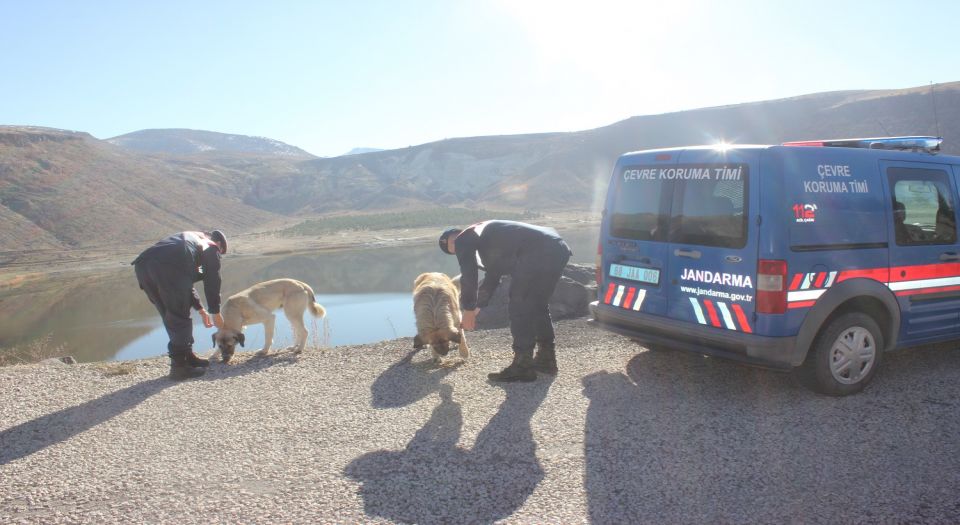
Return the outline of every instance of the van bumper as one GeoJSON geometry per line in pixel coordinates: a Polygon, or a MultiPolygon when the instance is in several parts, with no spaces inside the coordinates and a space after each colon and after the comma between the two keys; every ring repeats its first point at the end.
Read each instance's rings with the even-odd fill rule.
{"type": "Polygon", "coordinates": [[[638,342],[734,360],[751,365],[784,370],[788,370],[802,363],[805,352],[799,352],[796,346],[796,337],[769,337],[703,326],[600,304],[596,300],[589,305],[593,317],[588,323],[606,330],[626,336],[638,342]]]}

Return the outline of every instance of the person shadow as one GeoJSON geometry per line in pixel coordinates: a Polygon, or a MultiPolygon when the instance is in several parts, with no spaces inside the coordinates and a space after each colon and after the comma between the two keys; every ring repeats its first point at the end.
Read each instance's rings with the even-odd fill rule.
{"type": "Polygon", "coordinates": [[[209,371],[201,377],[182,382],[174,381],[165,376],[140,382],[83,403],[51,413],[0,431],[0,465],[5,465],[53,446],[109,420],[135,407],[149,398],[171,387],[192,382],[207,382],[233,378],[261,371],[272,366],[293,363],[297,357],[291,353],[279,353],[271,355],[253,358],[228,366],[212,363],[209,371]]]}
{"type": "Polygon", "coordinates": [[[452,386],[442,383],[438,389],[440,401],[427,422],[401,451],[382,450],[368,453],[353,460],[344,470],[345,475],[359,482],[365,513],[397,522],[418,523],[488,523],[507,518],[519,509],[543,479],[545,473],[536,456],[536,447],[531,428],[531,418],[543,401],[552,383],[552,379],[542,378],[534,383],[506,385],[506,398],[495,415],[477,436],[473,449],[458,447],[463,423],[462,405],[454,400],[452,386]]]}
{"type": "MultiPolygon", "coordinates": [[[[373,408],[398,408],[406,406],[421,400],[438,390],[442,380],[450,373],[458,368],[463,362],[457,362],[450,366],[439,366],[428,360],[414,363],[413,358],[420,350],[415,348],[407,354],[399,361],[392,365],[375,379],[371,387],[372,400],[371,404],[373,408]]],[[[430,350],[424,350],[425,354],[430,354],[430,350]]]]}

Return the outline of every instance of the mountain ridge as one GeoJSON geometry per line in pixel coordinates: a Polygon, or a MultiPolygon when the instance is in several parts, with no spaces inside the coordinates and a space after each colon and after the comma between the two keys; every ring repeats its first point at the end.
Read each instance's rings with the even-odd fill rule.
{"type": "MultiPolygon", "coordinates": [[[[463,206],[498,210],[535,211],[596,209],[617,158],[625,152],[654,148],[718,143],[778,144],[785,141],[894,135],[944,135],[943,154],[960,154],[960,81],[943,84],[891,90],[854,90],[809,94],[789,98],[632,117],[605,126],[581,131],[454,138],[403,148],[324,158],[263,152],[264,141],[252,143],[252,150],[215,148],[185,153],[162,152],[142,153],[123,141],[99,140],[84,132],[27,126],[0,126],[0,252],[38,247],[74,247],[115,242],[144,241],[179,229],[221,227],[240,233],[274,221],[336,213],[371,213],[441,206],[463,206]],[[937,115],[934,119],[931,92],[936,96],[937,115]]],[[[204,132],[200,137],[220,139],[227,134],[204,132]]]]}

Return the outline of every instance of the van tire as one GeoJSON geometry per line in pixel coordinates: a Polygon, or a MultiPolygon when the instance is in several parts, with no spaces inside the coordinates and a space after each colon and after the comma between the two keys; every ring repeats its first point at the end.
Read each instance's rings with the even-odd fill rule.
{"type": "Polygon", "coordinates": [[[883,333],[873,318],[866,314],[858,312],[850,312],[842,315],[832,320],[817,336],[804,362],[798,371],[802,382],[815,391],[826,395],[839,396],[849,395],[859,392],[872,380],[880,364],[884,346],[883,333]],[[851,362],[851,355],[858,362],[851,362]]]}

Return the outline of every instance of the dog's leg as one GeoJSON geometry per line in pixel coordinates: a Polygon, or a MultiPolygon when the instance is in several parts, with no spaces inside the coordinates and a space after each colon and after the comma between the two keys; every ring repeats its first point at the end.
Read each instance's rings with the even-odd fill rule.
{"type": "Polygon", "coordinates": [[[433,363],[437,365],[443,364],[442,363],[442,357],[438,351],[434,348],[433,344],[430,345],[430,346],[432,353],[433,359],[433,363]]]}
{"type": "Polygon", "coordinates": [[[259,355],[264,356],[269,354],[273,339],[275,326],[275,315],[272,313],[268,313],[263,322],[264,328],[264,347],[256,353],[259,355]]]}
{"type": "Polygon", "coordinates": [[[303,315],[303,310],[296,311],[298,308],[290,308],[289,310],[285,308],[285,313],[294,331],[295,339],[295,344],[288,348],[299,354],[304,350],[308,336],[308,331],[304,324],[303,315]]]}
{"type": "Polygon", "coordinates": [[[459,354],[463,360],[468,359],[470,354],[466,339],[465,333],[462,328],[459,333],[459,340],[458,344],[459,350],[459,354]]]}
{"type": "Polygon", "coordinates": [[[304,312],[312,301],[308,300],[309,294],[306,291],[293,297],[285,304],[283,309],[286,317],[294,331],[295,339],[295,344],[286,349],[299,353],[304,350],[308,336],[308,331],[304,323],[304,312]]]}

